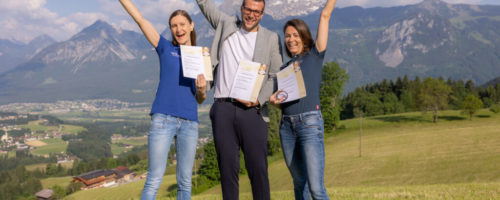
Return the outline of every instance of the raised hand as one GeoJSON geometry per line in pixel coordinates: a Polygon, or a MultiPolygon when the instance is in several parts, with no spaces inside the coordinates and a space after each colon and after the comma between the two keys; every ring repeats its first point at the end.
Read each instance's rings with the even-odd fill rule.
{"type": "Polygon", "coordinates": [[[125,9],[138,25],[145,36],[152,46],[156,48],[160,39],[160,35],[151,23],[145,19],[139,11],[135,6],[130,0],[120,0],[120,2],[125,9]]]}
{"type": "Polygon", "coordinates": [[[327,46],[328,39],[329,25],[330,18],[336,3],[336,0],[328,0],[325,5],[320,16],[317,34],[316,41],[315,45],[319,52],[326,50],[327,46]]]}

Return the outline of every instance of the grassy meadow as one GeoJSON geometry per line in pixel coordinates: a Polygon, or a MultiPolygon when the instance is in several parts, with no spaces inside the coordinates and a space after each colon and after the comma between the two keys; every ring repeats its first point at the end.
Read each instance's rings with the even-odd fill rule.
{"type": "MultiPolygon", "coordinates": [[[[68,196],[64,199],[75,200],[79,199],[86,200],[91,199],[95,200],[102,199],[102,200],[115,199],[125,200],[132,199],[139,199],[143,186],[145,182],[145,179],[138,181],[121,185],[117,187],[101,188],[82,191],[79,191],[68,196]]],[[[168,175],[163,177],[163,180],[158,192],[158,196],[163,196],[167,195],[167,189],[176,183],[175,175],[168,175]]]]}
{"type": "Polygon", "coordinates": [[[64,177],[58,177],[42,179],[41,182],[43,188],[50,188],[56,185],[58,185],[64,188],[65,188],[70,184],[73,179],[71,176],[66,176],[64,177]]]}
{"type": "Polygon", "coordinates": [[[128,144],[136,146],[140,146],[147,145],[147,137],[133,137],[131,138],[121,139],[117,140],[113,140],[111,145],[111,150],[113,154],[114,155],[118,155],[130,149],[125,148],[118,145],[120,143],[124,144],[128,144]]]}
{"type": "Polygon", "coordinates": [[[137,111],[133,110],[129,111],[109,111],[87,112],[73,111],[65,113],[55,113],[50,115],[56,116],[61,119],[66,121],[87,122],[121,122],[125,121],[136,122],[146,121],[150,120],[149,113],[149,108],[144,108],[143,110],[137,111]]]}
{"type": "Polygon", "coordinates": [[[21,128],[30,129],[31,131],[42,132],[58,131],[64,133],[76,134],[82,131],[86,130],[86,129],[80,126],[70,125],[66,124],[62,124],[58,126],[49,126],[41,124],[42,120],[39,120],[35,121],[31,121],[27,123],[29,124],[23,125],[17,125],[21,128]]]}
{"type": "MultiPolygon", "coordinates": [[[[326,160],[325,165],[325,183],[331,199],[500,199],[500,115],[492,113],[486,110],[482,110],[471,120],[461,115],[459,111],[444,111],[439,113],[439,120],[437,124],[432,123],[432,118],[431,114],[410,113],[363,118],[362,135],[362,148],[361,157],[359,152],[360,130],[359,119],[346,120],[341,123],[345,128],[329,134],[325,139],[326,160]]],[[[290,175],[282,159],[278,159],[269,165],[270,182],[272,194],[272,199],[293,199],[293,187],[290,175]]],[[[101,189],[85,191],[88,195],[78,196],[83,192],[78,192],[71,196],[77,199],[124,199],[119,197],[93,195],[89,193],[100,193],[101,189]]],[[[241,199],[251,199],[251,191],[248,178],[244,174],[240,181],[240,193],[241,199]]],[[[202,194],[193,197],[193,199],[221,199],[220,187],[215,187],[202,194]]],[[[125,186],[115,188],[128,195],[126,199],[139,199],[140,189],[120,189],[125,186]]],[[[163,199],[171,199],[160,193],[159,197],[163,199]]],[[[141,182],[136,182],[136,187],[142,188],[141,182]]],[[[175,184],[175,178],[171,178],[171,184],[175,184]]],[[[159,192],[165,192],[164,188],[159,192]]]]}
{"type": "Polygon", "coordinates": [[[41,140],[41,142],[46,144],[47,145],[37,146],[31,153],[34,155],[38,155],[47,156],[51,153],[58,153],[66,151],[66,149],[68,145],[66,142],[61,139],[55,138],[50,138],[52,139],[47,139],[41,140]]]}
{"type": "MultiPolygon", "coordinates": [[[[44,171],[46,169],[47,163],[39,163],[37,164],[27,165],[25,166],[26,170],[31,171],[33,171],[37,169],[40,170],[44,171]]],[[[61,166],[66,169],[68,169],[72,168],[73,164],[73,162],[63,162],[65,163],[61,163],[61,166]]],[[[50,164],[57,165],[59,164],[52,163],[50,164]]]]}

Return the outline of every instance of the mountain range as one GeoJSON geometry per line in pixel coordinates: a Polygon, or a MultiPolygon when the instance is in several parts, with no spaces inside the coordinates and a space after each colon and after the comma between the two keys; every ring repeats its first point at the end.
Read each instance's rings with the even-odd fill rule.
{"type": "MultiPolygon", "coordinates": [[[[419,4],[386,8],[364,8],[358,7],[336,8],[331,20],[329,40],[325,60],[338,62],[350,75],[350,81],[346,86],[346,91],[352,90],[356,87],[384,79],[394,79],[399,76],[428,76],[458,79],[471,79],[479,85],[500,76],[500,16],[500,6],[451,4],[438,0],[425,0],[419,4]]],[[[48,39],[33,40],[48,45],[31,53],[18,53],[26,58],[25,62],[14,67],[0,66],[0,104],[15,102],[48,102],[58,100],[113,98],[128,101],[152,102],[158,80],[158,61],[156,53],[140,33],[120,29],[103,21],[97,21],[66,41],[60,42],[40,42],[48,39]]],[[[266,4],[266,14],[260,24],[282,35],[282,26],[288,19],[299,18],[308,23],[315,37],[317,24],[323,1],[317,0],[302,1],[292,0],[281,0],[266,4]]],[[[210,46],[214,31],[200,12],[192,15],[198,38],[198,45],[210,46]]],[[[225,0],[220,9],[230,14],[238,13],[238,1],[225,0]]],[[[5,41],[0,39],[0,58],[3,64],[5,54],[4,46],[16,50],[16,44],[4,45],[5,41]]],[[[168,29],[162,32],[165,37],[170,38],[170,33],[168,29]]]]}
{"type": "Polygon", "coordinates": [[[22,43],[14,41],[4,39],[0,39],[0,63],[3,63],[0,67],[0,74],[14,68],[20,64],[27,61],[32,58],[32,56],[38,53],[46,47],[56,42],[54,39],[47,35],[42,35],[37,37],[32,40],[27,44],[22,43]]]}

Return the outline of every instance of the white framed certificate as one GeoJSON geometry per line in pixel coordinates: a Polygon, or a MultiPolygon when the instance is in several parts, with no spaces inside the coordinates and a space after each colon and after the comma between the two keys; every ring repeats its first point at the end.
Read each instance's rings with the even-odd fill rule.
{"type": "Polygon", "coordinates": [[[241,60],[239,64],[230,92],[229,97],[243,100],[252,102],[256,102],[267,71],[267,65],[259,63],[249,61],[245,60],[241,60]]]}
{"type": "Polygon", "coordinates": [[[278,90],[284,90],[276,95],[278,100],[283,100],[283,102],[288,102],[296,100],[302,98],[306,96],[306,91],[302,73],[299,62],[295,61],[290,64],[284,69],[277,73],[278,90]]]}
{"type": "Polygon", "coordinates": [[[211,64],[210,57],[209,49],[206,47],[180,45],[181,52],[181,56],[183,75],[184,77],[196,79],[199,74],[204,74],[206,80],[211,81],[213,80],[211,64]]]}

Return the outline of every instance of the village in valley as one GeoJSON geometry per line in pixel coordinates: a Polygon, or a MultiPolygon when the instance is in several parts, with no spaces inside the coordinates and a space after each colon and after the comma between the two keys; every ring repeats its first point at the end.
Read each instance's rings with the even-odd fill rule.
{"type": "MultiPolygon", "coordinates": [[[[86,167],[90,170],[86,171],[81,169],[77,170],[78,174],[72,174],[71,184],[80,183],[77,190],[83,190],[106,187],[113,187],[146,178],[146,170],[135,166],[131,169],[127,165],[131,166],[141,161],[143,166],[145,161],[135,154],[127,155],[128,151],[137,152],[144,151],[147,144],[147,131],[149,127],[149,104],[131,103],[105,99],[103,100],[71,101],[59,101],[55,103],[17,103],[0,106],[0,156],[4,159],[12,159],[23,157],[36,157],[41,162],[26,164],[26,170],[39,170],[43,173],[49,174],[50,168],[58,167],[71,171],[81,167],[72,165],[75,163],[81,165],[89,159],[84,156],[79,157],[76,146],[69,143],[81,145],[85,143],[85,134],[89,135],[94,131],[93,124],[107,135],[108,148],[112,154],[104,168],[86,167]],[[119,160],[126,156],[125,163],[119,160]]],[[[45,188],[35,194],[38,198],[43,199],[54,196],[52,188],[45,188]]],[[[205,134],[199,138],[198,147],[210,141],[210,134],[205,134]]],[[[170,155],[171,163],[176,164],[175,151],[170,155]]],[[[200,129],[210,126],[200,123],[200,129]]]]}

